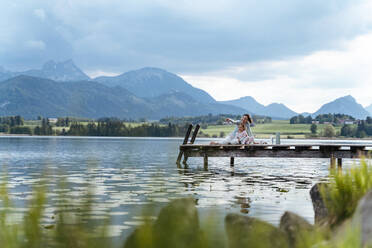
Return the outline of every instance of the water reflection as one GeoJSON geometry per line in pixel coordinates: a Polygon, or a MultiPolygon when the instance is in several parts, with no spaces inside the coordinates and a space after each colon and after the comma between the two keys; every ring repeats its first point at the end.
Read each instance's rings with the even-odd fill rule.
{"type": "MultiPolygon", "coordinates": [[[[53,224],[58,214],[57,207],[63,205],[67,210],[80,215],[79,210],[86,199],[86,183],[91,182],[92,198],[95,202],[92,216],[98,223],[105,217],[108,210],[112,221],[112,235],[125,236],[136,226],[142,223],[141,216],[142,207],[152,203],[159,207],[163,206],[172,199],[190,196],[194,197],[201,212],[212,210],[220,213],[221,223],[226,212],[235,212],[258,217],[277,225],[282,213],[287,210],[294,211],[313,223],[313,211],[308,191],[314,183],[327,179],[329,163],[327,159],[235,158],[235,167],[230,167],[228,158],[209,158],[209,170],[204,170],[202,158],[189,158],[186,168],[177,168],[175,163],[181,139],[152,139],[98,138],[66,138],[52,137],[48,138],[32,137],[0,137],[0,164],[7,167],[11,197],[17,208],[14,212],[14,221],[20,220],[24,211],[24,203],[30,199],[33,186],[38,184],[43,177],[43,173],[47,173],[47,185],[50,189],[44,220],[46,224],[53,224]],[[66,181],[70,187],[64,189],[58,188],[57,181],[66,181]]],[[[345,159],[343,167],[347,167],[353,161],[345,159]]],[[[4,172],[0,177],[4,179],[4,172]]]]}

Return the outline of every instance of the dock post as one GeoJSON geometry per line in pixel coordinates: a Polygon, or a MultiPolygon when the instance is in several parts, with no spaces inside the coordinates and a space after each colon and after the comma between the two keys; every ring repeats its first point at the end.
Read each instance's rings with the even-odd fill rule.
{"type": "Polygon", "coordinates": [[[233,167],[234,167],[234,157],[230,157],[230,166],[233,167]]]}
{"type": "Polygon", "coordinates": [[[200,128],[200,126],[201,125],[197,124],[194,130],[191,140],[190,139],[190,144],[193,144],[195,141],[197,135],[200,128]]]}
{"type": "Polygon", "coordinates": [[[204,170],[208,170],[208,157],[205,153],[204,158],[204,170]]]}
{"type": "Polygon", "coordinates": [[[336,158],[332,155],[330,159],[330,168],[333,169],[335,168],[336,160],[336,158]]]}
{"type": "Polygon", "coordinates": [[[337,158],[337,165],[338,169],[341,169],[342,167],[342,158],[337,158]]]}
{"type": "Polygon", "coordinates": [[[277,145],[281,144],[280,137],[280,132],[276,132],[276,143],[277,145]]]}
{"type": "MultiPolygon", "coordinates": [[[[187,144],[192,128],[193,127],[192,124],[190,124],[185,135],[184,142],[183,140],[183,145],[187,144]]],[[[182,160],[183,151],[180,151],[177,159],[177,165],[180,164],[181,158],[182,160]]]]}
{"type": "MultiPolygon", "coordinates": [[[[190,144],[194,144],[197,134],[200,128],[200,126],[201,125],[197,124],[193,132],[192,139],[191,137],[190,144]]],[[[189,157],[185,156],[184,155],[183,164],[186,164],[188,159],[188,158],[189,157]]]]}

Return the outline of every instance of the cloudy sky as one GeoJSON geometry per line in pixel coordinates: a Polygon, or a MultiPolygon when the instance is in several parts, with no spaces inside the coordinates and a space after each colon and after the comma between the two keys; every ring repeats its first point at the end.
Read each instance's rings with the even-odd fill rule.
{"type": "Polygon", "coordinates": [[[104,75],[113,75],[147,66],[159,67],[178,74],[194,86],[204,89],[218,100],[227,100],[250,95],[262,103],[281,102],[298,112],[315,112],[323,103],[351,93],[363,106],[372,104],[372,1],[366,0],[215,0],[50,0],[1,0],[0,5],[0,65],[9,70],[21,70],[41,67],[44,62],[50,59],[60,61],[72,58],[76,64],[91,76],[104,75]]]}

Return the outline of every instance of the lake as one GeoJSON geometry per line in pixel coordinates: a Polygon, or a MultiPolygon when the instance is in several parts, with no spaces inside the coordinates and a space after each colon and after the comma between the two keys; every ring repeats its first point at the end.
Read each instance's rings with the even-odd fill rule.
{"type": "MultiPolygon", "coordinates": [[[[196,199],[199,212],[202,219],[214,213],[219,224],[223,226],[223,218],[228,213],[238,213],[259,218],[277,225],[283,212],[287,210],[297,213],[313,223],[313,209],[308,190],[317,182],[327,180],[329,173],[329,159],[249,158],[235,158],[235,168],[229,167],[229,158],[209,158],[209,171],[204,171],[202,158],[190,158],[188,161],[189,169],[178,169],[175,163],[178,152],[178,147],[182,142],[182,138],[116,138],[84,137],[0,137],[0,161],[3,168],[2,179],[8,174],[8,182],[11,197],[16,207],[14,221],[20,220],[24,209],[24,203],[31,198],[32,187],[44,177],[48,179],[47,185],[50,189],[44,222],[51,223],[55,222],[56,206],[60,203],[59,192],[63,192],[70,203],[86,197],[84,185],[88,180],[92,185],[94,203],[93,217],[99,224],[109,210],[113,221],[110,228],[112,236],[124,238],[140,223],[143,209],[150,203],[157,209],[173,199],[184,197],[192,197],[196,199]],[[70,185],[65,189],[58,188],[57,183],[62,179],[70,185]]],[[[370,141],[334,141],[282,140],[282,143],[323,143],[340,142],[370,143],[370,141]]],[[[344,168],[353,164],[356,160],[343,159],[344,168]]],[[[199,139],[199,143],[209,143],[209,139],[199,139]]]]}

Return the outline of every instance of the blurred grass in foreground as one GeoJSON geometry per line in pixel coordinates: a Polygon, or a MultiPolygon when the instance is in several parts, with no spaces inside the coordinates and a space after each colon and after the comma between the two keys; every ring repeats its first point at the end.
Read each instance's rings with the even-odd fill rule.
{"type": "MultiPolygon", "coordinates": [[[[281,237],[279,243],[272,239],[279,235],[268,235],[274,229],[261,221],[254,221],[244,229],[234,227],[230,225],[230,229],[223,230],[219,228],[213,215],[200,225],[199,218],[194,199],[186,198],[173,201],[161,210],[155,221],[146,216],[154,216],[155,208],[144,209],[144,224],[135,229],[123,244],[119,244],[119,247],[132,248],[212,248],[274,247],[291,247],[305,248],[310,247],[329,248],[338,247],[342,248],[351,247],[360,247],[360,231],[355,229],[347,229],[343,235],[336,239],[332,239],[331,230],[323,227],[314,227],[314,231],[298,232],[295,244],[290,244],[281,237]]],[[[94,187],[88,180],[83,188],[84,196],[77,199],[69,198],[62,190],[58,190],[59,202],[55,203],[56,213],[55,223],[47,226],[43,221],[46,206],[48,189],[46,179],[34,187],[32,199],[27,203],[26,210],[22,221],[18,224],[12,221],[13,206],[9,196],[6,178],[0,185],[0,244],[2,248],[40,248],[45,247],[68,248],[105,248],[118,247],[109,238],[108,227],[111,223],[109,217],[103,220],[99,229],[90,218],[94,205],[92,194],[94,187]],[[75,207],[79,209],[77,213],[70,210],[75,207]]],[[[327,191],[327,205],[330,210],[332,218],[338,223],[352,215],[359,200],[372,186],[372,168],[365,160],[361,160],[360,166],[355,167],[342,173],[333,172],[327,191]]],[[[60,189],[66,189],[68,185],[62,181],[58,183],[60,189]]]]}

